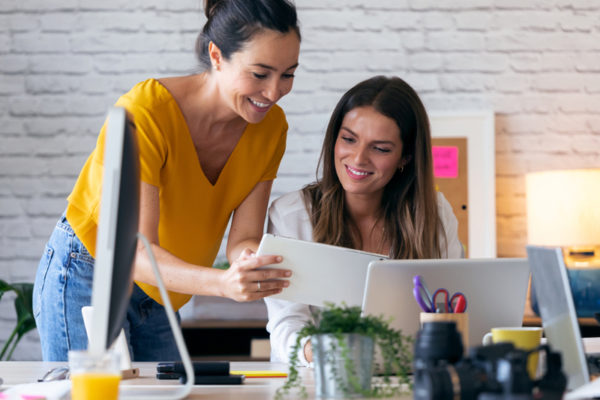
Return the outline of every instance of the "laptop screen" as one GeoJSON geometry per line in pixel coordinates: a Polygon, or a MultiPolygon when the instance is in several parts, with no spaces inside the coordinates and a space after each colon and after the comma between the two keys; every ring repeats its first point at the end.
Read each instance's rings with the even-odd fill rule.
{"type": "Polygon", "coordinates": [[[483,336],[493,327],[514,326],[521,326],[523,317],[529,280],[529,268],[527,259],[497,258],[499,259],[447,259],[425,260],[391,260],[370,262],[363,302],[363,310],[364,314],[382,315],[392,319],[391,325],[396,329],[402,330],[404,334],[415,335],[420,328],[420,316],[421,310],[413,295],[413,276],[420,275],[432,292],[439,288],[445,288],[451,293],[461,292],[466,296],[469,327],[469,346],[481,345],[483,336]]]}

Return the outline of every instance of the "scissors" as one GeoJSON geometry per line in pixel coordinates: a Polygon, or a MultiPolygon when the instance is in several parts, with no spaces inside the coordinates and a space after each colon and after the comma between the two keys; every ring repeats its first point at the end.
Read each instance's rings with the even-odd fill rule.
{"type": "Polygon", "coordinates": [[[449,305],[452,310],[453,313],[463,313],[466,311],[467,305],[467,301],[466,297],[463,293],[459,292],[456,292],[451,298],[449,302],[449,305]]]}
{"type": "Polygon", "coordinates": [[[431,294],[427,288],[423,279],[420,275],[415,275],[413,278],[413,282],[414,286],[413,290],[413,294],[418,304],[424,312],[430,313],[435,311],[434,305],[431,294]]]}
{"type": "Polygon", "coordinates": [[[432,298],[433,307],[435,311],[439,312],[450,313],[448,312],[457,313],[462,313],[466,311],[467,304],[466,297],[463,293],[457,292],[450,296],[448,290],[444,288],[440,288],[435,291],[432,298]],[[438,298],[443,296],[443,300],[438,298]]]}

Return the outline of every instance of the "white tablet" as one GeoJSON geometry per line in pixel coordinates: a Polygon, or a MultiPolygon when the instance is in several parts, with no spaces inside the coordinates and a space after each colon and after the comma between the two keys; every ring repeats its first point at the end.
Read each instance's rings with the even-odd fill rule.
{"type": "Polygon", "coordinates": [[[361,306],[367,275],[368,266],[371,261],[387,259],[387,257],[379,254],[369,253],[347,248],[265,234],[262,239],[257,252],[258,255],[281,255],[283,259],[282,263],[272,266],[291,270],[290,286],[284,289],[280,294],[270,297],[285,300],[312,305],[323,306],[326,301],[338,304],[343,302],[349,306],[361,306]]]}

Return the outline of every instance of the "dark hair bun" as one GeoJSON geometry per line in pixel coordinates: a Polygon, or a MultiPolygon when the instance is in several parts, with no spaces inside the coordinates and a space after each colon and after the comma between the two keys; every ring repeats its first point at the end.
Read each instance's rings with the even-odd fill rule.
{"type": "Polygon", "coordinates": [[[204,0],[204,11],[207,18],[210,18],[214,12],[216,5],[222,0],[204,0]]]}
{"type": "Polygon", "coordinates": [[[199,61],[204,68],[210,69],[211,65],[208,53],[208,45],[211,41],[219,48],[224,59],[229,60],[230,56],[237,51],[256,34],[262,30],[268,29],[283,33],[294,32],[300,37],[295,6],[291,0],[204,0],[204,10],[208,19],[197,40],[196,51],[199,61]]]}

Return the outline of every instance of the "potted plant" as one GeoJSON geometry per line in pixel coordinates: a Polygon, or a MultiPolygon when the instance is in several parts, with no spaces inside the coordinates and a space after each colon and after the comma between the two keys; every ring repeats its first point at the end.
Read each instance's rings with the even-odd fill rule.
{"type": "Polygon", "coordinates": [[[17,294],[14,302],[17,318],[17,323],[6,342],[0,351],[0,360],[4,360],[9,361],[18,343],[24,335],[36,327],[32,309],[32,302],[33,284],[29,283],[19,283],[9,284],[3,280],[0,280],[0,300],[7,291],[13,291],[17,294]]]}
{"type": "Polygon", "coordinates": [[[392,329],[387,321],[379,316],[361,316],[361,307],[338,306],[328,303],[325,308],[317,311],[313,314],[313,320],[309,321],[299,332],[294,346],[291,351],[288,378],[282,387],[278,389],[275,397],[279,399],[290,393],[293,388],[297,388],[303,397],[307,396],[306,389],[302,386],[298,370],[299,363],[298,356],[302,338],[310,336],[315,367],[316,394],[321,397],[348,397],[353,396],[376,397],[390,396],[399,392],[401,385],[392,385],[390,375],[398,375],[399,384],[409,383],[408,376],[412,362],[412,337],[403,335],[400,331],[392,329]],[[371,388],[371,379],[374,366],[374,352],[375,346],[379,347],[383,360],[383,384],[371,388]]]}

